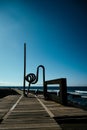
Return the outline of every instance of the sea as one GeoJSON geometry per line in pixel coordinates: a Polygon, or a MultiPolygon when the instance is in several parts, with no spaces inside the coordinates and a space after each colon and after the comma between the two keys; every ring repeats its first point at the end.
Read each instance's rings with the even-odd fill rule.
{"type": "MultiPolygon", "coordinates": [[[[86,107],[87,109],[87,86],[68,86],[67,89],[68,101],[81,106],[84,107],[86,107]]],[[[48,87],[47,91],[50,92],[56,92],[54,93],[58,95],[58,93],[60,90],[59,86],[48,86],[48,87]]],[[[43,86],[32,86],[31,85],[30,90],[32,90],[37,91],[35,90],[43,91],[43,86]]],[[[23,86],[0,86],[0,88],[14,88],[23,90],[23,86]]],[[[25,89],[27,90],[28,89],[27,85],[25,89]]]]}

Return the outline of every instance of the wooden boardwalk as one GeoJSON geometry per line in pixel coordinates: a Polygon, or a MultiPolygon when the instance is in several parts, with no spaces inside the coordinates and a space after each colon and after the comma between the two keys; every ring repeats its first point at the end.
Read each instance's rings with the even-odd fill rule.
{"type": "Polygon", "coordinates": [[[0,99],[0,121],[4,116],[10,109],[15,103],[19,98],[19,95],[9,95],[11,96],[7,96],[5,97],[0,99]]]}
{"type": "Polygon", "coordinates": [[[14,105],[6,115],[6,116],[3,117],[3,120],[0,125],[0,130],[30,130],[28,129],[32,130],[34,129],[37,130],[61,130],[60,126],[59,126],[53,118],[49,116],[49,115],[34,95],[30,95],[28,98],[21,96],[18,102],[18,104],[14,105]]]}
{"type": "Polygon", "coordinates": [[[64,106],[60,104],[53,101],[49,101],[45,100],[40,96],[38,97],[48,110],[51,111],[52,115],[53,114],[52,116],[60,125],[62,129],[63,130],[87,130],[87,110],[82,110],[84,109],[68,106],[64,106]]]}
{"type": "Polygon", "coordinates": [[[1,121],[0,127],[0,130],[37,130],[62,130],[60,129],[67,130],[87,130],[87,111],[83,110],[79,108],[72,107],[66,106],[64,106],[60,104],[56,103],[52,101],[48,101],[44,100],[43,96],[41,95],[36,96],[31,94],[30,93],[28,98],[21,96],[23,95],[18,95],[8,96],[3,99],[3,102],[1,98],[0,101],[0,118],[4,120],[1,121]],[[77,119],[77,118],[84,122],[71,123],[70,120],[72,121],[77,119]],[[67,120],[67,121],[65,124],[64,122],[67,120]]]}

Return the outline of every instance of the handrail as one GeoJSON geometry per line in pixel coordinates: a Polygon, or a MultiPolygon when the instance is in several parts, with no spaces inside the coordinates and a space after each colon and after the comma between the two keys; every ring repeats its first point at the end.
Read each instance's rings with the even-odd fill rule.
{"type": "Polygon", "coordinates": [[[66,81],[66,78],[57,78],[59,79],[54,79],[45,81],[45,83],[53,85],[51,84],[61,84],[61,81],[62,83],[65,79],[66,81]]]}
{"type": "Polygon", "coordinates": [[[49,95],[48,94],[47,89],[47,85],[49,85],[52,84],[50,85],[55,84],[59,84],[60,90],[60,94],[59,95],[60,99],[60,103],[64,105],[67,105],[67,85],[66,78],[59,78],[61,79],[56,79],[45,81],[44,86],[44,95],[45,99],[47,99],[49,95]]]}

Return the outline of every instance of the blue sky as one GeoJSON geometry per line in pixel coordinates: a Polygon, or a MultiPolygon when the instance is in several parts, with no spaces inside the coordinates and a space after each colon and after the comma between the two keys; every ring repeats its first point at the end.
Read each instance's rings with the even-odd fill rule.
{"type": "MultiPolygon", "coordinates": [[[[46,80],[48,80],[58,78],[67,78],[67,86],[72,85],[70,86],[77,85],[86,85],[87,87],[87,59],[86,55],[87,51],[87,11],[86,6],[87,8],[87,4],[86,0],[0,0],[0,85],[22,85],[23,79],[23,52],[24,42],[26,42],[27,48],[27,74],[31,72],[36,73],[36,70],[37,66],[41,64],[45,66],[46,70],[46,80]]],[[[41,75],[38,84],[41,84],[42,80],[42,76],[41,75]]]]}

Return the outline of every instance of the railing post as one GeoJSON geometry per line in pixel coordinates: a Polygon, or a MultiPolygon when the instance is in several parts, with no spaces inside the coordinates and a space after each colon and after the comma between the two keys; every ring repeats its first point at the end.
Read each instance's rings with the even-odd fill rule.
{"type": "Polygon", "coordinates": [[[45,100],[47,97],[47,84],[48,83],[44,82],[44,88],[43,91],[45,100]]]}
{"type": "Polygon", "coordinates": [[[67,87],[66,78],[64,78],[61,80],[60,87],[60,100],[61,104],[66,105],[67,105],[67,87]]]}

